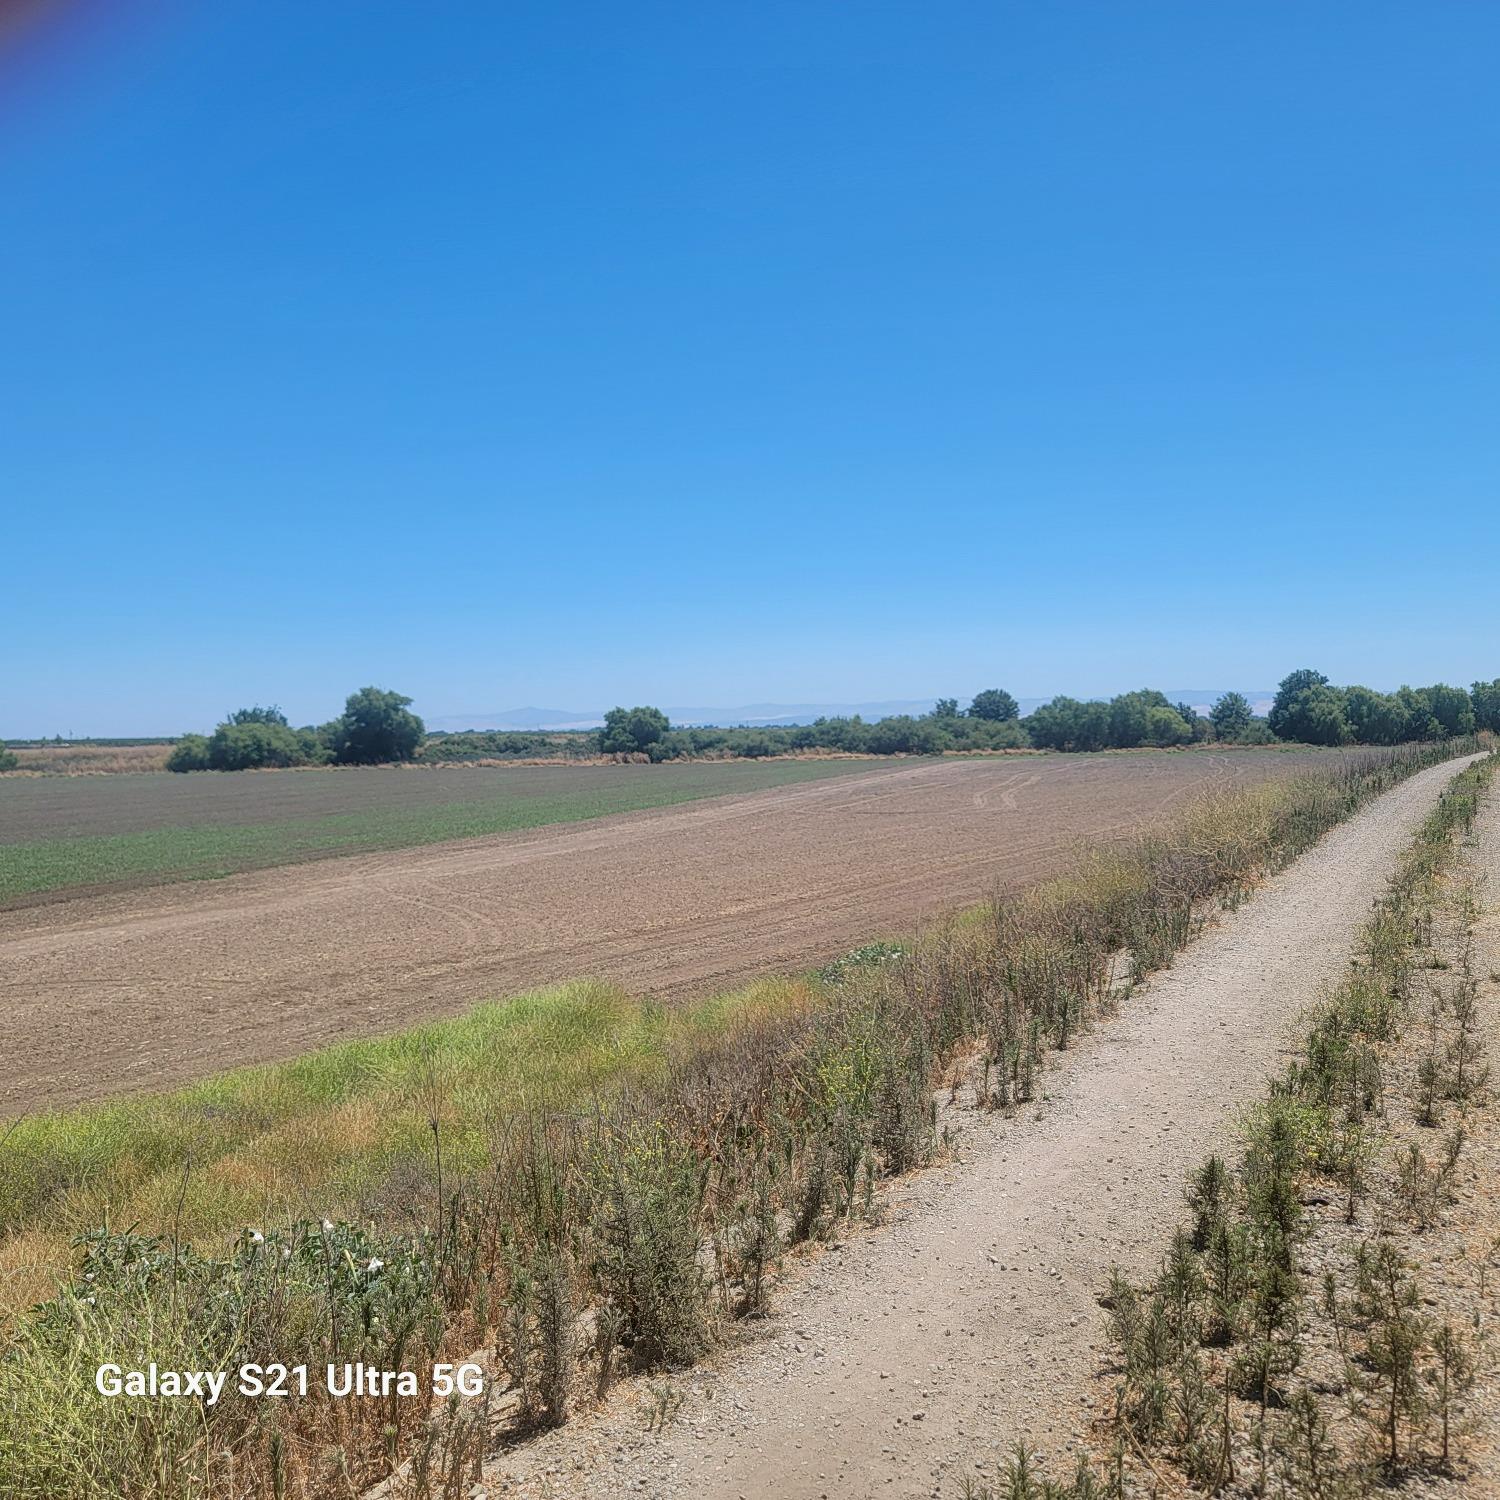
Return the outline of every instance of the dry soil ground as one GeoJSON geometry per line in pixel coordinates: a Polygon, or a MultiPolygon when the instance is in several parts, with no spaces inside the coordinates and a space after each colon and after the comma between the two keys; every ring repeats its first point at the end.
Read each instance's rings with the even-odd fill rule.
{"type": "Polygon", "coordinates": [[[930,762],[581,823],[234,876],[221,881],[115,892],[0,914],[0,1115],[183,1081],[234,1064],[283,1058],[323,1043],[388,1030],[540,983],[596,975],[666,997],[726,986],[772,970],[806,966],[1004,884],[1023,883],[1060,866],[1078,839],[1109,837],[1151,818],[1200,786],[1293,773],[1306,763],[1300,755],[1255,751],[930,762]]]}
{"type": "Polygon", "coordinates": [[[645,1432],[642,1388],[624,1388],[600,1416],[576,1423],[497,1462],[485,1476],[490,1495],[550,1496],[555,1500],[641,1495],[673,1500],[816,1500],[821,1497],[958,1495],[963,1471],[1023,1435],[1059,1456],[1087,1427],[1089,1380],[1106,1334],[1096,1296],[1111,1263],[1138,1279],[1154,1266],[1182,1212],[1183,1179],[1208,1151],[1230,1147],[1237,1109],[1263,1096],[1296,1014],[1346,962],[1355,933],[1402,848],[1460,762],[1426,770],[1370,805],[1233,914],[1224,917],[1045,1080],[1050,1096],[1026,1117],[1005,1121],[968,1112],[954,1163],[913,1179],[896,1197],[892,1225],[855,1236],[794,1276],[765,1335],[713,1366],[678,1379],[686,1402],[662,1436],[645,1432]]]}

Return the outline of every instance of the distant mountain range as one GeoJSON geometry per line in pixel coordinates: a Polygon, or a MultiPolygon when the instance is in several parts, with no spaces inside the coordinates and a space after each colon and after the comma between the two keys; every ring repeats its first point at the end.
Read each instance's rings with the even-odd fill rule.
{"type": "MultiPolygon", "coordinates": [[[[735,706],[662,706],[671,724],[682,726],[758,726],[808,724],[819,718],[861,716],[867,721],[900,714],[921,715],[933,709],[935,698],[851,703],[759,703],[735,706]]],[[[501,711],[437,716],[428,721],[429,728],[449,732],[486,729],[547,731],[592,729],[602,725],[604,710],[575,710],[532,706],[501,711]]],[[[1165,695],[1173,702],[1186,702],[1202,715],[1228,689],[1169,689],[1165,695]]],[[[1274,690],[1241,690],[1257,715],[1267,712],[1274,697],[1274,690]]],[[[1024,698],[1018,700],[1023,717],[1048,699],[1024,698]]]]}

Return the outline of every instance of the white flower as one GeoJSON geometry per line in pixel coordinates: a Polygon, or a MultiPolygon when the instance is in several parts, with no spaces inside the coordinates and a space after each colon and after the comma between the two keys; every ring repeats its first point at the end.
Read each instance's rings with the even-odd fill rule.
{"type": "Polygon", "coordinates": [[[322,1222],[321,1228],[325,1233],[333,1231],[334,1226],[333,1222],[325,1217],[322,1222]]]}
{"type": "Polygon", "coordinates": [[[249,1238],[251,1243],[256,1244],[264,1243],[264,1237],[263,1233],[257,1230],[251,1230],[249,1238]]]}
{"type": "Polygon", "coordinates": [[[377,1258],[372,1258],[369,1262],[367,1268],[369,1272],[374,1273],[383,1267],[384,1262],[377,1258]]]}

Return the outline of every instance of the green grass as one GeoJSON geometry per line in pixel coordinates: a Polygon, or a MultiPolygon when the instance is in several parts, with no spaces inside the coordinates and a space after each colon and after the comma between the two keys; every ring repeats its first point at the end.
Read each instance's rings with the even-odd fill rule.
{"type": "MultiPolygon", "coordinates": [[[[241,871],[290,863],[329,854],[395,849],[576,821],[869,770],[881,763],[855,760],[789,760],[757,763],[729,762],[677,766],[567,769],[567,784],[540,795],[522,781],[526,769],[503,769],[495,773],[494,794],[479,798],[469,795],[417,806],[382,802],[360,810],[231,823],[209,821],[108,834],[29,839],[0,843],[0,902],[43,892],[115,883],[219,878],[241,871]]],[[[265,786],[267,798],[284,793],[274,776],[213,777],[245,814],[245,787],[265,786]]],[[[112,792],[106,778],[78,779],[78,797],[97,798],[112,792]]],[[[340,773],[281,773],[306,778],[340,773]]]]}
{"type": "Polygon", "coordinates": [[[0,1306],[14,1305],[16,1288],[5,1286],[47,1241],[43,1258],[54,1266],[66,1257],[67,1238],[97,1223],[160,1225],[178,1220],[185,1237],[213,1243],[243,1227],[401,1207],[383,1200],[400,1187],[403,1164],[432,1158],[432,1119],[440,1121],[444,1158],[450,1172],[473,1173],[488,1160],[506,1121],[592,1107],[620,1087],[650,1087],[676,1058],[745,1025],[805,1010],[817,1002],[818,987],[807,981],[778,980],[669,1009],[595,982],[568,984],[477,1007],[464,1015],[378,1039],[341,1044],[286,1062],[234,1070],[172,1092],[137,1096],[19,1120],[0,1136],[0,1238],[32,1230],[30,1249],[0,1253],[0,1306]]]}

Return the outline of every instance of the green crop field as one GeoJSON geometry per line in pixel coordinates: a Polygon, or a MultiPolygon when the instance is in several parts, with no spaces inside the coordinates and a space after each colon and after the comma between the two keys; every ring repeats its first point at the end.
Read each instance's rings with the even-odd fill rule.
{"type": "Polygon", "coordinates": [[[426,770],[375,769],[334,771],[11,779],[0,782],[0,903],[76,888],[208,878],[343,853],[394,849],[575,821],[871,770],[899,768],[899,762],[850,759],[776,760],[659,765],[487,767],[426,770]]]}

